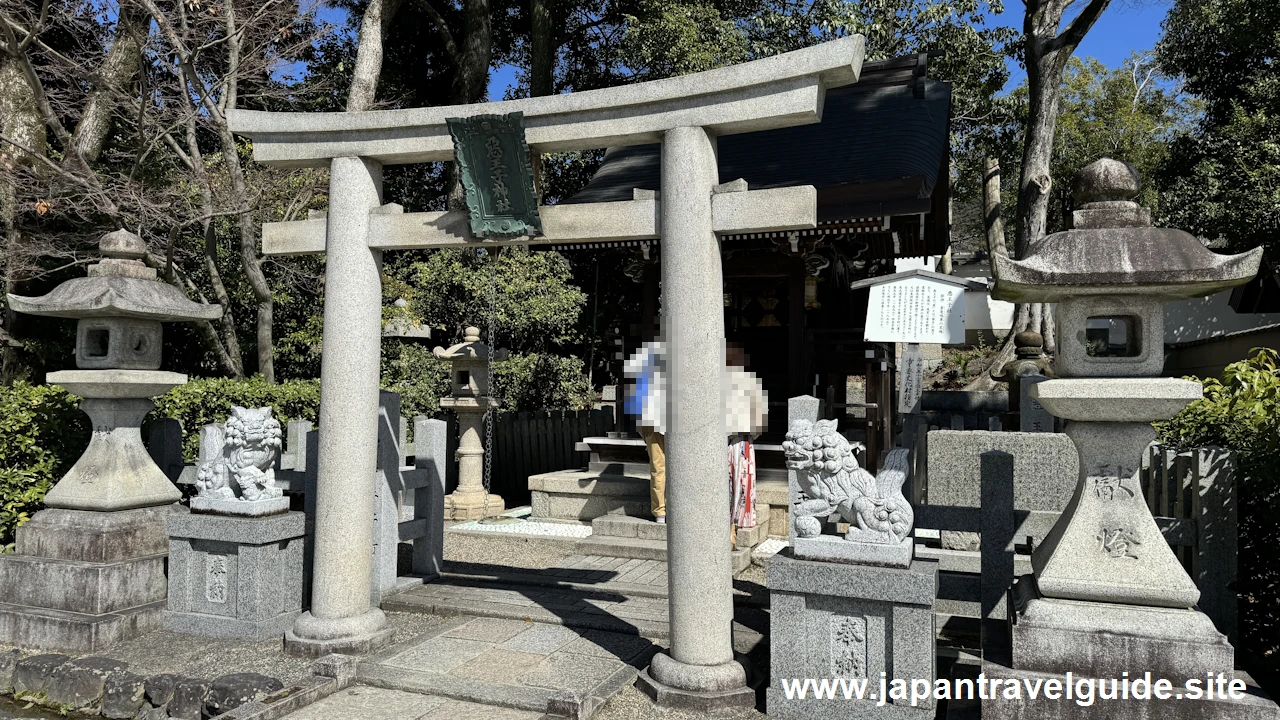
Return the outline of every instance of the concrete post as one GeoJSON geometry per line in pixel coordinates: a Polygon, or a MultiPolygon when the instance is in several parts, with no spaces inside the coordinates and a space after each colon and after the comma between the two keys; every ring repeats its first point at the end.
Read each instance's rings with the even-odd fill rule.
{"type": "Polygon", "coordinates": [[[659,704],[707,710],[730,706],[752,707],[755,693],[746,687],[746,668],[735,659],[732,641],[732,572],[730,554],[730,505],[722,381],[724,358],[723,286],[719,243],[712,226],[712,190],[719,180],[714,141],[701,127],[682,127],[666,131],[661,152],[662,304],[663,334],[667,343],[668,386],[666,444],[670,651],[655,656],[641,684],[659,704]]]}
{"type": "Polygon", "coordinates": [[[330,205],[327,217],[326,268],[328,291],[325,295],[318,469],[314,539],[314,564],[310,611],[301,615],[284,641],[288,653],[316,657],[336,652],[359,655],[390,641],[393,633],[380,609],[371,606],[374,492],[379,414],[379,368],[381,337],[381,252],[368,247],[369,211],[381,205],[381,163],[363,158],[345,157],[331,160],[330,205]]]}

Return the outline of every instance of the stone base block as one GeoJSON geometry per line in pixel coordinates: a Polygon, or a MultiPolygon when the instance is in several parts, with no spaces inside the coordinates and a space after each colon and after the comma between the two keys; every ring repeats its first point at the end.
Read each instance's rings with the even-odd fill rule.
{"type": "Polygon", "coordinates": [[[1203,677],[1206,672],[1231,674],[1234,667],[1234,649],[1206,615],[1194,609],[1176,609],[1042,598],[1036,588],[1033,576],[1022,576],[1012,589],[1015,612],[1011,633],[1013,662],[1017,669],[1038,672],[1071,672],[1090,677],[1120,677],[1126,670],[1132,678],[1146,672],[1178,682],[1183,678],[1203,677]]]}
{"type": "MultiPolygon", "coordinates": [[[[848,703],[857,701],[815,699],[811,696],[803,699],[796,698],[788,699],[780,687],[772,686],[765,691],[769,717],[785,720],[846,720],[857,717],[863,717],[890,720],[934,720],[936,709],[931,702],[929,707],[914,707],[890,703],[879,705],[879,700],[872,701],[868,700],[861,701],[857,711],[850,711],[848,703]]],[[[878,679],[874,684],[869,681],[867,692],[879,694],[878,679]]]]}
{"type": "Polygon", "coordinates": [[[908,537],[899,543],[883,544],[849,541],[840,536],[822,535],[817,537],[807,538],[791,538],[791,544],[796,558],[818,561],[897,568],[906,568],[911,564],[914,548],[914,538],[908,537]]]}
{"type": "Polygon", "coordinates": [[[16,555],[0,555],[0,603],[65,611],[89,615],[99,615],[121,611],[165,600],[165,556],[161,555],[108,563],[97,563],[16,555]]]}
{"type": "Polygon", "coordinates": [[[102,512],[48,508],[38,512],[16,531],[15,553],[21,555],[99,563],[111,563],[133,558],[165,554],[168,550],[168,537],[164,518],[173,510],[174,505],[113,512],[102,512]]]}
{"type": "MultiPolygon", "coordinates": [[[[1275,720],[1280,717],[1280,707],[1256,687],[1251,687],[1244,699],[1214,698],[1189,699],[1182,680],[1173,680],[1173,692],[1183,692],[1183,698],[1157,699],[1101,700],[1095,688],[1091,705],[1085,705],[1065,698],[1065,691],[1056,699],[1050,699],[1041,692],[1032,700],[1025,688],[1028,681],[1034,686],[1055,679],[1062,683],[1065,673],[1041,673],[1011,668],[995,663],[983,662],[984,677],[1019,682],[1022,686],[1021,699],[1006,699],[1002,691],[999,698],[981,700],[981,715],[984,720],[1023,720],[1030,718],[1041,720],[1275,720]]],[[[1110,694],[1110,677],[1103,676],[1108,680],[1108,694],[1110,694]]]]}
{"type": "Polygon", "coordinates": [[[238,637],[258,640],[280,636],[302,612],[302,599],[305,516],[299,511],[257,518],[184,513],[174,513],[169,516],[170,543],[168,611],[163,622],[169,629],[217,637],[238,637]]]}
{"type": "Polygon", "coordinates": [[[662,683],[654,679],[650,668],[646,668],[638,674],[635,685],[657,705],[666,708],[706,713],[731,710],[747,710],[755,707],[757,694],[754,688],[744,683],[739,686],[726,689],[710,690],[687,690],[662,683]]]}
{"type": "Polygon", "coordinates": [[[384,614],[380,609],[374,608],[364,615],[356,617],[327,619],[317,618],[306,612],[302,613],[295,622],[293,628],[285,633],[284,649],[287,654],[317,659],[335,653],[346,655],[366,655],[390,644],[394,638],[394,628],[388,625],[384,614]]]}
{"type": "Polygon", "coordinates": [[[500,514],[506,511],[505,502],[501,496],[491,494],[487,496],[487,503],[485,494],[461,495],[456,492],[445,497],[445,520],[452,521],[461,521],[476,520],[500,514]]]}
{"type": "Polygon", "coordinates": [[[166,543],[159,542],[172,506],[166,506],[106,512],[65,509],[44,509],[17,531],[16,555],[0,555],[0,643],[35,648],[90,652],[158,627],[158,612],[164,608],[166,543]]]}
{"type": "Polygon", "coordinates": [[[253,621],[208,614],[170,611],[166,610],[162,615],[163,626],[167,629],[177,632],[216,638],[234,638],[258,641],[280,638],[290,629],[300,614],[301,610],[284,613],[271,618],[253,621]]]}
{"type": "Polygon", "coordinates": [[[119,642],[136,637],[160,627],[160,615],[166,604],[162,601],[140,607],[101,615],[90,615],[64,611],[4,604],[0,604],[0,643],[37,650],[58,650],[80,653],[92,653],[119,642]]]}
{"type": "Polygon", "coordinates": [[[917,559],[903,569],[796,559],[790,548],[777,553],[766,567],[771,599],[771,686],[767,695],[769,716],[800,718],[823,717],[932,717],[936,705],[932,698],[912,706],[903,700],[889,700],[884,706],[869,697],[815,701],[788,700],[781,691],[781,682],[809,678],[816,680],[865,679],[878,690],[881,673],[889,680],[927,680],[932,684],[935,677],[935,630],[933,610],[937,594],[937,561],[917,559]]]}
{"type": "Polygon", "coordinates": [[[197,496],[190,499],[190,510],[197,513],[207,513],[251,517],[263,517],[288,512],[290,507],[290,498],[282,497],[251,501],[236,499],[223,499],[197,496]]]}

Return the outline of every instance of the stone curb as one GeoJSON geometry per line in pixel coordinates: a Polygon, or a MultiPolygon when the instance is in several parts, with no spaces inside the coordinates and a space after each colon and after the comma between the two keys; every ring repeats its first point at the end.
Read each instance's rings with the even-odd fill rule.
{"type": "Polygon", "coordinates": [[[29,702],[64,713],[74,711],[119,720],[142,718],[146,720],[199,720],[216,717],[232,720],[271,720],[344,687],[354,676],[354,664],[346,671],[340,661],[331,661],[297,685],[283,689],[280,680],[253,673],[233,673],[211,680],[184,677],[165,673],[146,677],[129,672],[125,663],[101,656],[72,657],[53,653],[25,655],[18,649],[0,653],[0,693],[19,702],[29,702]],[[254,714],[248,712],[260,705],[276,714],[254,714]]]}

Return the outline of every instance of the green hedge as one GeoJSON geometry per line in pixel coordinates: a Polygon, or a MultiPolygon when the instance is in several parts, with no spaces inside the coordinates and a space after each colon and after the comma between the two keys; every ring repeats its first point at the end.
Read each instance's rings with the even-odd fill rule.
{"type": "Polygon", "coordinates": [[[233,406],[256,408],[271,407],[275,418],[283,425],[292,420],[308,420],[316,423],[319,408],[320,384],[318,380],[296,380],[270,385],[260,375],[242,380],[219,378],[196,378],[156,399],[157,408],[151,416],[176,418],[181,422],[184,434],[183,454],[185,462],[197,462],[199,450],[199,428],[205,425],[226,422],[233,406]]]}
{"type": "Polygon", "coordinates": [[[78,408],[78,400],[59,387],[31,385],[24,382],[0,387],[0,550],[11,549],[14,531],[41,507],[44,496],[56,480],[66,472],[87,446],[90,428],[88,418],[78,408]]]}
{"type": "Polygon", "coordinates": [[[1280,351],[1255,347],[1248,359],[1228,366],[1220,378],[1203,379],[1205,395],[1173,419],[1156,425],[1161,441],[1182,449],[1218,445],[1237,452],[1237,504],[1239,516],[1238,573],[1236,588],[1241,597],[1241,637],[1243,648],[1258,657],[1270,656],[1280,644],[1280,568],[1275,561],[1275,549],[1280,546],[1280,351]]]}

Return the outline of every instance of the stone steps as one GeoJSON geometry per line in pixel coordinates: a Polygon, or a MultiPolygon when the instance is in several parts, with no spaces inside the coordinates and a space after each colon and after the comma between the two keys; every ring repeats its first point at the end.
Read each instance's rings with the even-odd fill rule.
{"type": "Polygon", "coordinates": [[[615,593],[569,588],[550,588],[531,585],[511,585],[475,581],[449,580],[414,587],[383,600],[381,606],[384,611],[425,613],[446,616],[471,616],[531,621],[537,623],[639,636],[654,639],[665,639],[669,632],[667,602],[665,597],[656,598],[619,595],[615,593]]]}
{"type": "Polygon", "coordinates": [[[648,516],[650,511],[648,474],[622,474],[609,472],[603,473],[586,470],[566,470],[529,476],[528,484],[531,494],[532,520],[587,523],[593,519],[611,513],[624,513],[634,516],[648,516]]]}
{"type": "MultiPolygon", "coordinates": [[[[665,524],[626,515],[604,515],[592,521],[593,534],[579,541],[577,548],[579,554],[666,562],[668,555],[666,536],[667,528],[665,524]]],[[[732,564],[734,575],[751,565],[751,551],[748,546],[731,549],[732,564]]]]}

